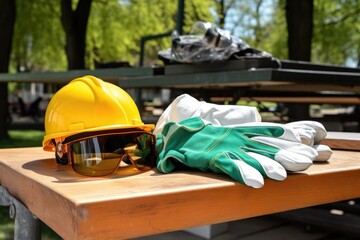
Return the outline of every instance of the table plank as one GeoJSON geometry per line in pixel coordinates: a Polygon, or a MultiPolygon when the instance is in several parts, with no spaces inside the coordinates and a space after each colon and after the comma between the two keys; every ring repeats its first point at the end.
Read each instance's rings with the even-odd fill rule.
{"type": "Polygon", "coordinates": [[[354,150],[360,150],[360,135],[359,133],[347,132],[328,132],[326,139],[322,140],[322,144],[323,144],[327,145],[333,149],[354,150]]]}
{"type": "Polygon", "coordinates": [[[240,99],[244,101],[248,101],[269,102],[274,102],[279,103],[277,102],[286,103],[294,103],[323,104],[353,104],[360,105],[360,98],[356,96],[346,96],[348,97],[342,96],[325,96],[325,95],[320,97],[304,96],[282,97],[277,97],[279,96],[273,97],[241,97],[240,99]]]}
{"type": "MultiPolygon", "coordinates": [[[[309,70],[261,68],[259,69],[245,69],[227,71],[205,72],[201,72],[177,74],[163,75],[125,77],[119,80],[119,86],[123,88],[151,88],[155,87],[170,88],[187,88],[232,87],[238,86],[255,87],[262,85],[285,85],[297,83],[306,84],[311,88],[314,84],[324,84],[324,86],[351,86],[351,92],[354,92],[354,86],[359,86],[360,72],[343,72],[323,71],[309,70]],[[339,84],[339,79],[341,79],[341,84],[339,84]]],[[[312,92],[318,89],[312,88],[312,92]]],[[[322,91],[327,90],[324,87],[322,91]]]]}
{"type": "Polygon", "coordinates": [[[13,82],[36,83],[49,83],[66,84],[73,79],[87,75],[93,75],[102,79],[109,82],[116,83],[123,77],[146,76],[151,76],[158,72],[164,71],[158,68],[144,67],[139,68],[125,67],[120,68],[112,68],[102,69],[88,70],[84,69],[78,70],[73,70],[57,72],[42,72],[20,73],[0,73],[0,82],[13,82]]]}
{"type": "Polygon", "coordinates": [[[61,166],[56,164],[52,153],[43,152],[41,148],[23,148],[19,149],[0,149],[0,184],[21,201],[36,215],[65,239],[110,239],[129,238],[153,234],[262,215],[353,198],[360,197],[360,152],[336,151],[328,163],[314,164],[306,171],[290,174],[284,182],[266,180],[265,186],[260,189],[252,189],[235,182],[226,176],[212,173],[204,173],[196,171],[181,171],[169,174],[160,174],[155,170],[139,173],[129,169],[123,177],[119,172],[109,177],[97,178],[83,177],[75,174],[69,166],[61,166]]]}

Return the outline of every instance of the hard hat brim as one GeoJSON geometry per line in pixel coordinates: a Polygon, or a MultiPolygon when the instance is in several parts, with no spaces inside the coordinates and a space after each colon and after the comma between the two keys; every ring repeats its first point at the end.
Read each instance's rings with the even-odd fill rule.
{"type": "Polygon", "coordinates": [[[146,132],[150,132],[154,129],[155,125],[153,124],[132,125],[122,125],[118,124],[120,125],[103,126],[99,127],[89,128],[81,130],[72,131],[55,133],[56,134],[45,135],[42,144],[44,152],[45,151],[55,152],[55,147],[52,141],[51,142],[52,139],[65,138],[79,133],[88,132],[95,132],[109,130],[117,130],[122,129],[137,128],[145,131],[146,132]]]}

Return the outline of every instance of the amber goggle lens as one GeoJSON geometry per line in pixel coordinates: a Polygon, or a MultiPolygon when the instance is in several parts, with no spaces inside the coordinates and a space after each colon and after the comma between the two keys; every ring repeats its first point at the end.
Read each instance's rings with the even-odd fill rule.
{"type": "Polygon", "coordinates": [[[129,133],[125,133],[99,136],[85,138],[67,143],[67,155],[72,165],[73,170],[80,175],[91,176],[104,176],[112,174],[120,168],[132,165],[141,170],[148,170],[155,166],[156,157],[155,152],[155,137],[153,134],[145,132],[133,132],[129,133]]]}

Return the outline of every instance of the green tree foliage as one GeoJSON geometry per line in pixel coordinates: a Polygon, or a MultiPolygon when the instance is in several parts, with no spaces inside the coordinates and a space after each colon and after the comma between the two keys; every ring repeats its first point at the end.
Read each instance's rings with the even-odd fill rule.
{"type": "Polygon", "coordinates": [[[233,32],[253,46],[259,45],[264,38],[267,33],[267,25],[270,19],[268,15],[272,12],[265,10],[271,10],[264,7],[265,1],[263,0],[255,0],[251,1],[240,2],[238,1],[233,3],[232,9],[230,9],[233,20],[233,26],[234,24],[233,32]]]}
{"type": "MultiPolygon", "coordinates": [[[[94,1],[89,22],[87,41],[88,65],[92,67],[95,61],[104,63],[114,61],[126,61],[133,65],[137,65],[139,60],[140,46],[141,37],[165,33],[175,29],[176,25],[177,9],[177,1],[159,0],[151,0],[143,1],[139,0],[129,1],[124,1],[111,0],[107,1],[94,1]]],[[[213,0],[185,0],[185,11],[184,32],[189,31],[192,25],[196,20],[213,21],[214,17],[210,8],[215,6],[213,0]]],[[[157,63],[157,51],[170,47],[171,40],[170,37],[164,37],[146,42],[145,51],[145,65],[152,65],[157,63]]]]}
{"type": "Polygon", "coordinates": [[[92,2],[92,0],[79,0],[75,1],[71,0],[61,0],[61,20],[62,26],[66,36],[66,41],[65,48],[67,60],[67,69],[71,70],[78,69],[84,69],[85,67],[86,38],[87,34],[87,28],[92,2]]]}
{"type": "Polygon", "coordinates": [[[20,0],[16,0],[17,10],[16,16],[17,16],[14,33],[12,53],[12,72],[17,71],[57,71],[66,69],[66,58],[64,50],[65,40],[65,35],[62,29],[60,19],[60,7],[58,1],[30,0],[26,1],[20,0]]]}
{"type": "MultiPolygon", "coordinates": [[[[140,39],[144,36],[159,34],[171,31],[176,28],[177,8],[177,1],[161,0],[93,0],[88,25],[86,41],[86,68],[94,68],[94,61],[102,63],[127,61],[134,66],[138,65],[140,49],[140,39]]],[[[228,29],[236,36],[248,42],[252,47],[272,53],[276,57],[282,59],[287,58],[287,29],[285,17],[285,0],[185,0],[185,6],[184,33],[189,32],[194,22],[198,20],[220,23],[224,19],[224,28],[228,29]]],[[[15,29],[11,63],[11,71],[53,71],[66,70],[67,63],[64,49],[65,45],[65,34],[62,28],[60,19],[61,15],[60,1],[30,0],[25,1],[16,0],[17,8],[17,19],[15,29]]],[[[357,63],[360,55],[360,2],[349,0],[326,1],[314,0],[314,25],[312,45],[312,58],[314,62],[342,64],[348,62],[357,63]]],[[[159,63],[157,56],[157,51],[170,47],[171,41],[170,36],[147,41],[145,48],[145,66],[159,63]]],[[[76,1],[73,1],[75,7],[76,1]]]]}
{"type": "Polygon", "coordinates": [[[212,0],[185,0],[184,29],[184,34],[188,33],[193,25],[195,21],[214,22],[215,22],[216,14],[216,5],[214,1],[212,0]]]}
{"type": "Polygon", "coordinates": [[[266,29],[267,33],[261,43],[260,49],[270,52],[274,56],[280,59],[285,59],[288,57],[287,40],[288,38],[286,21],[285,14],[285,1],[274,1],[274,8],[271,14],[271,21],[267,25],[266,29]]]}
{"type": "Polygon", "coordinates": [[[285,15],[285,1],[273,0],[260,0],[232,1],[225,1],[227,12],[226,10],[225,23],[225,28],[231,31],[233,35],[237,36],[247,42],[251,47],[272,53],[275,57],[283,59],[287,57],[287,33],[285,15]]]}
{"type": "MultiPolygon", "coordinates": [[[[139,60],[140,42],[141,37],[168,32],[175,29],[177,13],[177,1],[159,0],[93,0],[87,29],[86,44],[86,68],[94,68],[94,61],[102,63],[126,61],[133,65],[137,65],[139,60]]],[[[61,10],[60,1],[30,0],[26,1],[16,0],[18,19],[15,26],[14,41],[12,52],[11,72],[26,71],[57,71],[66,70],[67,66],[66,54],[64,50],[65,44],[65,34],[61,24],[61,10]]],[[[214,21],[214,12],[210,10],[215,7],[214,0],[185,0],[185,14],[186,18],[184,31],[189,31],[195,20],[214,21]]],[[[146,44],[145,53],[148,66],[157,62],[157,51],[170,47],[171,39],[167,37],[149,41],[146,44]]],[[[72,1],[75,8],[77,1],[72,1]]]]}
{"type": "MultiPolygon", "coordinates": [[[[87,41],[88,45],[87,51],[88,55],[88,64],[92,67],[94,61],[104,63],[114,61],[127,61],[132,65],[136,65],[139,59],[140,45],[140,40],[142,36],[164,33],[175,28],[174,16],[176,15],[176,2],[163,0],[161,1],[152,0],[146,1],[123,1],[112,0],[108,1],[94,1],[93,4],[89,22],[87,41]]],[[[157,50],[161,47],[166,46],[170,39],[159,39],[147,43],[146,48],[146,55],[156,57],[157,50]]]]}
{"type": "Polygon", "coordinates": [[[327,1],[315,0],[314,3],[315,7],[314,12],[314,29],[312,55],[315,62],[319,62],[337,64],[344,64],[349,61],[358,64],[360,55],[360,1],[347,0],[327,1]]]}
{"type": "MultiPolygon", "coordinates": [[[[330,1],[314,0],[314,22],[312,44],[312,62],[346,65],[359,65],[360,51],[360,2],[351,0],[342,0],[330,1]]],[[[287,42],[287,26],[285,16],[285,0],[255,0],[235,1],[225,0],[224,3],[232,3],[225,14],[225,27],[233,32],[233,34],[245,40],[253,47],[270,52],[276,57],[280,59],[286,59],[288,55],[287,42]]]]}

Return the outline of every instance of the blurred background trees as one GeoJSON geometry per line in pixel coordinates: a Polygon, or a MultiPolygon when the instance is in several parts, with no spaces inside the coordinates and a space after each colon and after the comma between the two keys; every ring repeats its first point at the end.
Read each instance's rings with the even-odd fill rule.
{"type": "MultiPolygon", "coordinates": [[[[9,63],[12,45],[13,34],[14,28],[16,10],[14,1],[9,0],[2,0],[0,3],[0,65],[0,73],[8,72],[9,67],[9,63]]],[[[0,139],[5,139],[9,137],[7,131],[8,108],[7,104],[8,94],[8,83],[2,81],[0,84],[0,139]]]]}
{"type": "MultiPolygon", "coordinates": [[[[70,38],[83,33],[85,37],[84,67],[80,64],[77,68],[95,68],[95,63],[118,62],[128,61],[134,67],[139,63],[140,43],[141,36],[160,34],[175,29],[177,18],[177,1],[157,0],[106,0],[78,1],[72,0],[51,1],[37,0],[25,1],[17,0],[16,19],[10,63],[10,72],[31,71],[55,71],[73,69],[69,55],[77,51],[66,51],[74,40],[70,38]]],[[[270,52],[276,57],[282,59],[293,58],[289,51],[294,44],[299,49],[306,46],[311,46],[309,60],[319,63],[331,63],[345,65],[357,66],[359,61],[360,47],[360,2],[349,0],[323,1],[319,0],[294,1],[275,0],[185,0],[183,33],[187,33],[195,21],[199,20],[213,22],[232,32],[236,36],[246,41],[253,47],[270,52]],[[307,31],[308,42],[304,42],[301,35],[303,31],[307,31]]],[[[157,59],[157,51],[170,47],[170,37],[150,41],[146,44],[144,65],[149,66],[160,63],[157,59]]]]}
{"type": "MultiPolygon", "coordinates": [[[[175,1],[163,0],[40,0],[0,0],[0,68],[1,72],[12,72],[65,71],[69,69],[92,69],[110,63],[125,63],[131,66],[139,66],[141,38],[145,36],[158,35],[170,32],[176,28],[179,16],[184,16],[181,20],[183,34],[188,33],[194,22],[199,20],[213,22],[245,41],[252,47],[269,52],[278,59],[306,60],[316,63],[336,64],[356,67],[360,66],[360,1],[346,0],[335,0],[331,1],[313,0],[182,0],[175,1]],[[178,15],[178,5],[182,1],[184,8],[184,15],[178,15]]],[[[170,47],[171,40],[168,36],[147,41],[144,49],[143,66],[153,66],[162,64],[157,57],[157,52],[170,47]]],[[[0,83],[0,139],[6,136],[6,116],[7,91],[15,91],[19,84],[11,83],[0,83]]]]}

